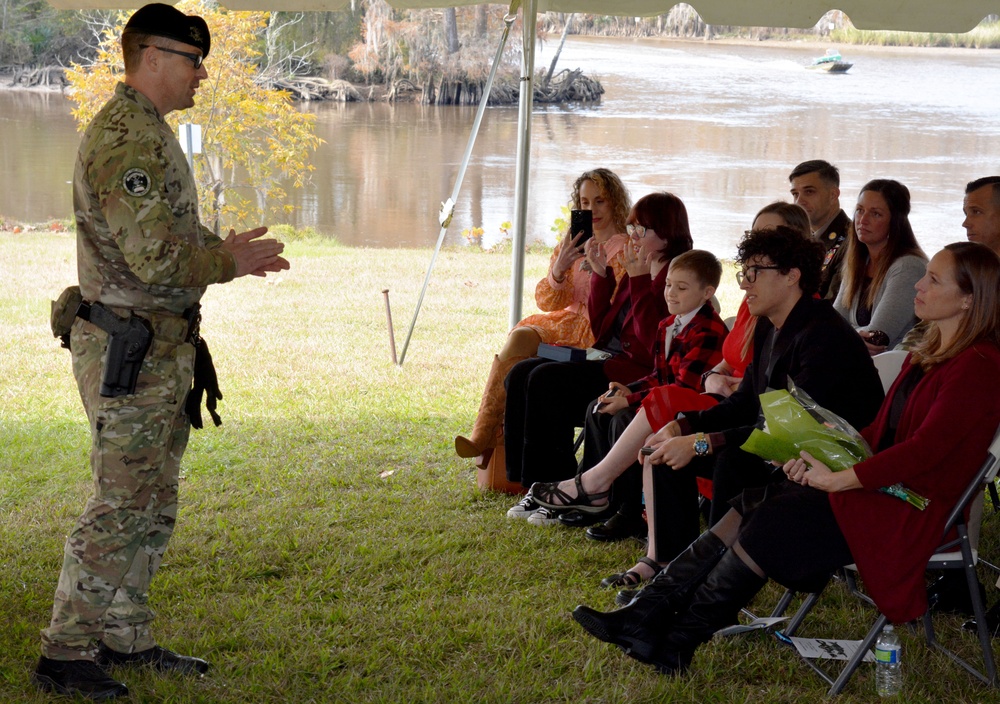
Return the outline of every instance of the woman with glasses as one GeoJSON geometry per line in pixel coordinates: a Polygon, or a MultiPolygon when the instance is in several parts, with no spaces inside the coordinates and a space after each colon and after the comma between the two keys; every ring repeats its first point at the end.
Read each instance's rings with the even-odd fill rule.
{"type": "Polygon", "coordinates": [[[841,285],[834,306],[860,334],[872,355],[894,348],[916,322],[912,293],[914,284],[923,276],[927,258],[917,242],[908,219],[910,208],[910,193],[902,183],[887,179],[876,179],[867,183],[860,192],[854,215],[854,235],[848,239],[841,285]]]}
{"type": "MultiPolygon", "coordinates": [[[[556,245],[551,258],[548,273],[536,286],[535,297],[540,313],[526,317],[511,331],[503,348],[493,360],[471,435],[455,437],[456,452],[462,458],[474,458],[478,467],[485,470],[496,446],[503,444],[502,425],[506,398],[504,379],[515,364],[536,355],[540,343],[586,348],[594,343],[587,307],[590,290],[590,272],[583,252],[582,233],[567,231],[562,241],[556,245]]],[[[612,261],[614,279],[619,281],[626,271],[619,259],[627,238],[624,233],[631,203],[627,189],[617,175],[605,168],[598,168],[582,174],[574,183],[571,198],[572,208],[592,211],[593,241],[601,244],[612,261]]]]}
{"type": "MultiPolygon", "coordinates": [[[[754,327],[756,319],[750,314],[745,295],[741,302],[734,322],[723,348],[724,359],[704,375],[703,381],[705,392],[721,399],[730,396],[738,387],[742,379],[743,373],[750,361],[754,327]]],[[[775,201],[763,207],[756,215],[750,230],[765,230],[783,226],[799,231],[806,237],[811,232],[807,213],[801,206],[783,201],[775,201]]]]}
{"type": "MultiPolygon", "coordinates": [[[[526,486],[537,480],[550,481],[573,476],[578,468],[574,450],[575,427],[580,426],[589,403],[608,390],[610,381],[628,385],[654,371],[653,346],[659,322],[668,315],[663,293],[670,258],[693,248],[686,210],[682,201],[673,194],[663,192],[647,195],[636,203],[628,219],[632,233],[620,258],[626,275],[618,282],[614,274],[614,257],[605,244],[591,240],[586,246],[586,258],[590,271],[590,291],[587,309],[595,341],[593,347],[604,352],[607,359],[576,362],[558,362],[542,359],[525,360],[514,367],[507,378],[507,400],[504,423],[507,477],[526,486]]],[[[508,512],[511,517],[532,517],[540,508],[528,497],[508,512]]],[[[553,514],[545,519],[556,520],[553,514]]]]}

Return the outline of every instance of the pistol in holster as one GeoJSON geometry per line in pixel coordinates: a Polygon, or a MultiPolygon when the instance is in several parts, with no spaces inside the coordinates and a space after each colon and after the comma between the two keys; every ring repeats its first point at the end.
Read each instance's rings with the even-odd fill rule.
{"type": "Polygon", "coordinates": [[[101,397],[117,397],[134,393],[142,363],[151,345],[154,335],[152,327],[149,321],[132,313],[126,318],[120,317],[99,303],[82,303],[77,316],[89,321],[106,332],[108,336],[100,393],[101,397]]]}

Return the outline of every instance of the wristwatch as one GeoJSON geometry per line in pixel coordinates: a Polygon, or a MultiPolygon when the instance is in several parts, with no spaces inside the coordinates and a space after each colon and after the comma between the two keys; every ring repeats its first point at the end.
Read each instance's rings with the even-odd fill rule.
{"type": "Polygon", "coordinates": [[[710,448],[708,440],[703,432],[697,432],[693,446],[696,455],[700,457],[707,456],[710,448]]]}
{"type": "Polygon", "coordinates": [[[711,369],[701,374],[701,381],[703,388],[707,380],[710,376],[714,374],[719,374],[721,373],[713,369],[711,369]]]}

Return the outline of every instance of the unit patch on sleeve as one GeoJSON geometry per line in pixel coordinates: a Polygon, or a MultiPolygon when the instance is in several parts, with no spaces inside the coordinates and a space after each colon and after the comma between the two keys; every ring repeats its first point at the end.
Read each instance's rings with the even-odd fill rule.
{"type": "Polygon", "coordinates": [[[150,189],[151,181],[149,174],[144,170],[140,168],[132,168],[125,173],[122,181],[125,191],[130,195],[138,197],[143,196],[148,193],[150,189]]]}

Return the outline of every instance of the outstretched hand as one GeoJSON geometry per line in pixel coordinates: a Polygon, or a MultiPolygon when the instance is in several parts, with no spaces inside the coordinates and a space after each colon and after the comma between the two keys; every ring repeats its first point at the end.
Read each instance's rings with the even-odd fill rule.
{"type": "Polygon", "coordinates": [[[280,256],[284,248],[284,244],[274,239],[259,239],[268,232],[267,227],[259,227],[252,230],[237,234],[232,228],[221,247],[233,255],[237,265],[236,278],[247,275],[251,275],[263,277],[267,274],[290,269],[289,261],[280,256]]]}

